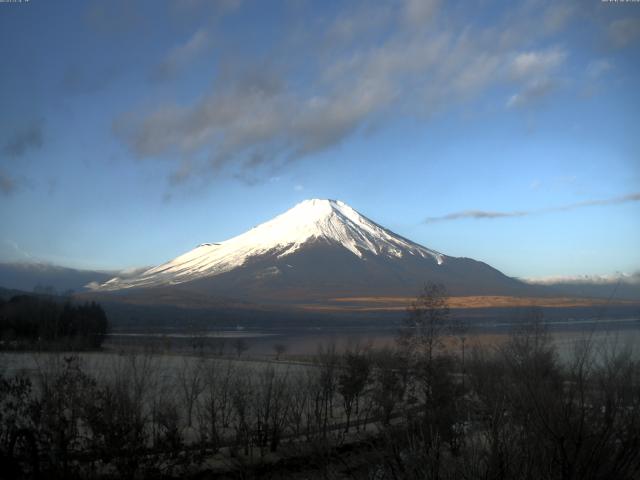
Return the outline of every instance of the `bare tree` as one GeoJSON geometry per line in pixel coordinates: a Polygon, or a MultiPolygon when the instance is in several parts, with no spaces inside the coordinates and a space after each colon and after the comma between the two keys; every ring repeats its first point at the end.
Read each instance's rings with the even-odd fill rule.
{"type": "Polygon", "coordinates": [[[236,435],[236,445],[243,448],[245,455],[249,455],[251,446],[252,419],[253,413],[251,409],[253,405],[251,398],[251,394],[253,391],[253,386],[251,382],[251,376],[248,371],[241,372],[240,370],[234,379],[231,391],[231,399],[234,413],[233,424],[236,435]]]}
{"type": "Polygon", "coordinates": [[[299,437],[305,433],[309,434],[308,428],[303,428],[309,424],[305,423],[307,413],[310,408],[310,400],[312,388],[310,384],[311,377],[308,375],[296,375],[290,380],[289,389],[290,389],[289,400],[288,418],[287,422],[291,429],[294,436],[299,437]]]}
{"type": "Polygon", "coordinates": [[[334,343],[325,348],[320,345],[316,359],[317,359],[319,370],[319,375],[318,379],[321,395],[319,399],[321,405],[319,413],[321,417],[321,429],[323,438],[327,437],[328,428],[330,420],[333,416],[333,401],[337,386],[339,360],[334,343]]]}
{"type": "Polygon", "coordinates": [[[288,378],[287,374],[280,374],[270,365],[259,373],[253,394],[255,422],[254,436],[259,447],[261,455],[265,454],[265,447],[269,447],[270,451],[275,452],[279,445],[288,418],[289,400],[288,378]]]}
{"type": "Polygon", "coordinates": [[[78,356],[51,357],[49,364],[39,372],[39,384],[40,394],[33,405],[38,422],[38,432],[39,440],[48,456],[49,468],[63,477],[72,476],[72,464],[71,459],[73,454],[77,454],[81,446],[81,440],[80,436],[82,428],[81,422],[83,411],[83,397],[90,394],[95,387],[95,381],[83,371],[80,360],[78,356]]]}
{"type": "Polygon", "coordinates": [[[287,349],[286,345],[282,344],[283,343],[278,343],[273,346],[274,351],[276,355],[276,361],[280,360],[280,357],[285,353],[287,349]]]}
{"type": "Polygon", "coordinates": [[[462,386],[462,391],[465,392],[466,370],[466,343],[469,330],[469,326],[466,321],[460,318],[456,318],[451,323],[451,334],[455,336],[460,346],[460,361],[461,369],[460,367],[462,386]]]}
{"type": "Polygon", "coordinates": [[[226,343],[226,338],[224,337],[217,337],[212,340],[212,342],[213,354],[219,356],[223,356],[225,351],[226,343]]]}
{"type": "Polygon", "coordinates": [[[188,357],[182,357],[182,361],[177,373],[177,379],[186,410],[187,427],[192,427],[193,413],[194,407],[199,396],[204,389],[203,374],[204,362],[200,359],[195,360],[188,357]]]}
{"type": "Polygon", "coordinates": [[[246,340],[242,337],[238,337],[234,342],[233,346],[236,353],[239,358],[243,353],[249,349],[249,347],[246,340]]]}
{"type": "Polygon", "coordinates": [[[349,431],[352,414],[354,407],[358,413],[359,399],[364,390],[366,385],[369,380],[371,367],[370,360],[367,353],[357,349],[346,351],[343,357],[344,363],[338,379],[338,391],[342,397],[344,410],[346,417],[345,434],[349,431]]]}
{"type": "Polygon", "coordinates": [[[373,373],[374,383],[372,390],[372,398],[378,409],[382,420],[382,424],[386,426],[390,425],[391,418],[396,408],[403,400],[407,385],[408,370],[406,366],[406,357],[400,355],[390,350],[384,350],[377,353],[374,359],[375,368],[373,373]]]}
{"type": "MultiPolygon", "coordinates": [[[[146,407],[147,395],[151,394],[150,383],[142,381],[139,375],[141,370],[146,370],[147,365],[144,358],[130,357],[124,367],[117,370],[114,377],[103,382],[95,393],[93,400],[87,404],[85,411],[87,425],[91,434],[93,451],[101,458],[111,462],[122,478],[134,478],[137,472],[146,467],[151,460],[144,455],[149,441],[150,423],[155,420],[146,407]]],[[[161,436],[155,436],[155,440],[161,436]]]]}
{"type": "Polygon", "coordinates": [[[442,416],[436,412],[446,403],[443,393],[452,394],[450,375],[451,360],[445,356],[443,338],[453,332],[446,288],[440,284],[428,283],[421,294],[410,306],[398,339],[398,343],[407,359],[408,365],[412,380],[410,398],[414,401],[423,401],[425,419],[441,420],[442,416]]]}
{"type": "Polygon", "coordinates": [[[409,305],[398,340],[399,344],[403,347],[410,356],[426,356],[427,360],[431,361],[439,348],[442,347],[442,338],[451,331],[450,318],[450,311],[448,305],[448,295],[444,286],[440,284],[428,283],[421,294],[409,305]]]}
{"type": "Polygon", "coordinates": [[[228,428],[232,411],[231,396],[232,383],[235,370],[231,361],[227,361],[222,365],[216,362],[208,364],[203,373],[203,391],[198,404],[198,409],[201,437],[204,441],[209,443],[213,451],[217,451],[221,443],[224,431],[228,428]]]}
{"type": "Polygon", "coordinates": [[[39,473],[39,454],[36,439],[36,424],[30,414],[34,401],[34,395],[32,382],[28,377],[20,375],[7,378],[0,373],[0,462],[3,466],[3,473],[6,478],[22,478],[30,470],[36,478],[39,473]]]}

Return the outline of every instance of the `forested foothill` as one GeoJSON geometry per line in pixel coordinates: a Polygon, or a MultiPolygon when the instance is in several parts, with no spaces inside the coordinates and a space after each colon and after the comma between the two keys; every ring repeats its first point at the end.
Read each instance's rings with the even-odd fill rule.
{"type": "Polygon", "coordinates": [[[109,322],[102,307],[94,302],[76,304],[66,297],[42,294],[16,294],[7,299],[0,298],[0,350],[24,350],[28,349],[45,350],[86,350],[100,348],[109,328],[109,322]]]}

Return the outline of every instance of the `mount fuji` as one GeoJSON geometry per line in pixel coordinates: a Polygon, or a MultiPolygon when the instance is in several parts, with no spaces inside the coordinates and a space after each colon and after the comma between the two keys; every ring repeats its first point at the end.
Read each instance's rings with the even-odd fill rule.
{"type": "Polygon", "coordinates": [[[134,298],[138,301],[190,305],[212,305],[218,302],[289,305],[320,302],[341,297],[414,296],[427,281],[443,283],[452,295],[528,295],[536,288],[505,275],[485,263],[468,258],[453,257],[420,245],[398,235],[369,219],[341,201],[314,199],[304,201],[284,213],[240,235],[220,243],[205,243],[163,264],[146,270],[136,276],[125,278],[115,277],[105,282],[90,284],[93,294],[134,298]]]}

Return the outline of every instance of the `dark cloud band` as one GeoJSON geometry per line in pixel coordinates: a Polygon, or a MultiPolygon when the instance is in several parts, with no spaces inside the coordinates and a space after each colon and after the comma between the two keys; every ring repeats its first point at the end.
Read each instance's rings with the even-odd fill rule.
{"type": "Polygon", "coordinates": [[[640,201],[640,192],[632,194],[600,200],[592,200],[565,205],[563,206],[532,210],[504,212],[476,210],[469,210],[450,213],[442,216],[434,217],[429,217],[424,221],[427,223],[464,219],[490,219],[510,217],[520,217],[539,214],[558,212],[565,211],[592,206],[597,206],[612,205],[631,202],[640,201]]]}

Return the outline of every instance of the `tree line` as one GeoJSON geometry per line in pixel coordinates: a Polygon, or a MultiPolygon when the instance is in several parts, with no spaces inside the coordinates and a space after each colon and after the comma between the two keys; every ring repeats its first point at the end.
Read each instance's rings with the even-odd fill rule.
{"type": "Polygon", "coordinates": [[[109,323],[106,315],[101,306],[94,302],[79,304],[74,304],[69,300],[62,302],[54,297],[30,295],[17,295],[6,301],[0,299],[0,336],[2,347],[18,349],[31,348],[47,349],[52,348],[65,349],[94,349],[100,347],[109,328],[109,323]]]}

